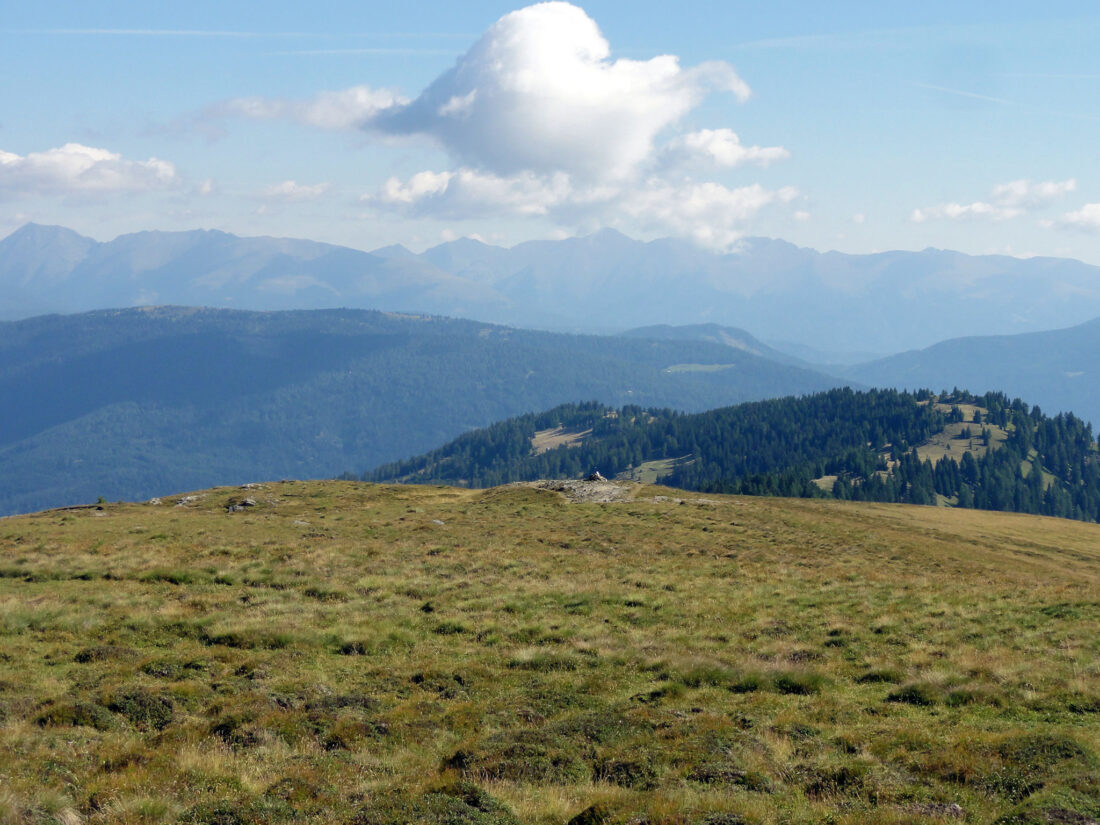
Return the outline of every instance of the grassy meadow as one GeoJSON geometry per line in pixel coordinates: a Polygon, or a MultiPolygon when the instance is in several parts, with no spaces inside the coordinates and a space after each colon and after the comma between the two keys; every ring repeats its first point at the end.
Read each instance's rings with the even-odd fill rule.
{"type": "Polygon", "coordinates": [[[1094,823],[1100,820],[1100,526],[1038,517],[925,507],[710,496],[639,485],[632,501],[575,503],[554,492],[518,486],[485,490],[286,481],[250,489],[223,488],[148,504],[113,504],[0,519],[0,823],[293,823],[515,825],[811,823],[1094,823]],[[226,511],[247,496],[256,506],[226,511]]]}

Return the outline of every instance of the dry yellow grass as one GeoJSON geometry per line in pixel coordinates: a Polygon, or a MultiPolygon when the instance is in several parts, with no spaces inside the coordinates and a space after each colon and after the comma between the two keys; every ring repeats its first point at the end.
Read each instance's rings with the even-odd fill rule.
{"type": "Polygon", "coordinates": [[[586,437],[592,433],[592,428],[582,429],[570,429],[562,426],[558,427],[537,431],[531,440],[532,452],[536,455],[561,446],[578,446],[586,437]]]}

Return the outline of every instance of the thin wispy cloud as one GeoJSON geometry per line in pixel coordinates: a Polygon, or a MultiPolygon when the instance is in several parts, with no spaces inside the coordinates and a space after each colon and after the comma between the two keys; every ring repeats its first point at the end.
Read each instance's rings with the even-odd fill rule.
{"type": "Polygon", "coordinates": [[[306,32],[269,32],[181,29],[140,29],[118,28],[91,28],[87,29],[57,29],[3,30],[5,34],[64,35],[113,36],[183,37],[240,38],[257,38],[308,37],[317,35],[306,32]]]}
{"type": "Polygon", "coordinates": [[[952,31],[956,27],[934,26],[909,26],[898,27],[810,34],[758,39],[731,44],[732,49],[758,49],[762,50],[775,49],[843,49],[852,48],[895,49],[899,41],[909,43],[919,34],[927,35],[952,31]]]}
{"type": "Polygon", "coordinates": [[[282,50],[265,53],[270,56],[333,56],[356,55],[388,55],[411,56],[452,56],[462,54],[460,49],[434,49],[409,47],[405,48],[397,47],[365,47],[363,48],[307,49],[293,50],[282,50]]]}
{"type": "Polygon", "coordinates": [[[1002,105],[1019,105],[1012,101],[1005,99],[947,87],[919,82],[912,83],[916,87],[961,97],[995,103],[1002,105]]]}
{"type": "Polygon", "coordinates": [[[0,33],[22,35],[94,36],[228,38],[288,38],[292,37],[315,38],[328,38],[339,37],[389,39],[415,39],[420,40],[443,39],[468,40],[474,38],[477,34],[453,32],[323,32],[283,31],[277,32],[189,29],[100,28],[56,28],[52,29],[0,29],[0,33]]]}
{"type": "Polygon", "coordinates": [[[1082,80],[1100,80],[1100,74],[1092,73],[1042,73],[1020,72],[1003,72],[996,75],[1003,77],[1034,79],[1082,80]]]}

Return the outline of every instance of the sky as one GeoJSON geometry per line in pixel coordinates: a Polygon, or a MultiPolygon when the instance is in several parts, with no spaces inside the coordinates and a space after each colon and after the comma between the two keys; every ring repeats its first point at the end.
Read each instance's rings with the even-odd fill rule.
{"type": "Polygon", "coordinates": [[[416,251],[465,235],[506,247],[530,239],[570,237],[610,227],[642,240],[676,235],[720,251],[735,250],[743,237],[768,236],[819,249],[859,253],[938,246],[975,254],[1052,255],[1100,263],[1100,8],[1095,2],[768,3],[625,0],[519,5],[495,2],[388,4],[360,2],[194,2],[166,4],[120,0],[26,3],[0,2],[0,237],[29,221],[67,226],[101,241],[141,230],[218,229],[238,234],[304,237],[369,250],[398,242],[416,251]]]}

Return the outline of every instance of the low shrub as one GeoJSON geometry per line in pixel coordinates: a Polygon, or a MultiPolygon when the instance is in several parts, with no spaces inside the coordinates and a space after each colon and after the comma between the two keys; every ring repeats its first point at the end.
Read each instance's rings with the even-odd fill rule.
{"type": "Polygon", "coordinates": [[[74,662],[83,664],[107,661],[124,661],[136,658],[139,654],[133,648],[115,645],[101,645],[82,649],[74,657],[74,662]]]}
{"type": "Polygon", "coordinates": [[[940,700],[940,693],[938,688],[927,683],[911,683],[891,692],[886,698],[887,702],[902,703],[923,707],[934,706],[940,700]]]}
{"type": "Polygon", "coordinates": [[[591,770],[578,745],[566,738],[543,730],[520,730],[501,732],[491,737],[476,749],[456,751],[443,766],[498,781],[557,784],[588,781],[591,777],[591,770]]]}
{"type": "Polygon", "coordinates": [[[809,672],[785,672],[774,675],[772,681],[775,690],[781,694],[798,695],[809,695],[819,693],[824,683],[824,677],[817,673],[809,672]]]}
{"type": "Polygon", "coordinates": [[[901,683],[904,679],[904,673],[898,669],[886,667],[888,668],[876,668],[868,670],[856,677],[855,681],[860,684],[892,683],[897,684],[901,683]]]}
{"type": "Polygon", "coordinates": [[[600,805],[593,805],[586,808],[569,820],[567,825],[603,825],[611,821],[611,814],[607,809],[600,805]]]}
{"type": "Polygon", "coordinates": [[[658,773],[651,761],[644,756],[637,758],[614,758],[599,760],[595,763],[593,773],[596,780],[626,788],[637,790],[651,790],[657,786],[658,773]]]}
{"type": "Polygon", "coordinates": [[[135,688],[122,690],[112,695],[107,705],[110,710],[124,716],[136,727],[143,730],[162,730],[172,722],[174,713],[174,704],[171,698],[153,693],[143,688],[135,688]]]}
{"type": "Polygon", "coordinates": [[[47,708],[35,718],[35,722],[41,727],[52,726],[79,726],[90,727],[100,731],[110,730],[114,725],[114,718],[107,708],[93,702],[71,702],[69,703],[58,703],[47,708]]]}

